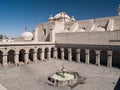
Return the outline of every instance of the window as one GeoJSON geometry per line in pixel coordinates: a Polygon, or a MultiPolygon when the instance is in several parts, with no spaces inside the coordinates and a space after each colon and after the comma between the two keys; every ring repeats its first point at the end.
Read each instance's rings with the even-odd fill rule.
{"type": "Polygon", "coordinates": [[[46,35],[46,29],[43,29],[43,35],[46,35]]]}

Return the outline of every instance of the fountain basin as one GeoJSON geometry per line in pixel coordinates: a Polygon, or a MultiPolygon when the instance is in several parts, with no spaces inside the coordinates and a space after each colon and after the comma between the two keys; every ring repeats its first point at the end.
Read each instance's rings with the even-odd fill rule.
{"type": "Polygon", "coordinates": [[[53,74],[49,76],[48,80],[52,82],[53,83],[58,86],[65,85],[71,85],[77,82],[78,78],[78,73],[76,72],[55,72],[57,73],[53,73],[53,74]]]}
{"type": "Polygon", "coordinates": [[[64,81],[69,80],[73,80],[74,79],[74,75],[66,72],[65,73],[59,72],[54,74],[53,73],[52,78],[53,78],[57,80],[64,81]],[[63,76],[63,74],[64,74],[64,75],[63,76]]]}

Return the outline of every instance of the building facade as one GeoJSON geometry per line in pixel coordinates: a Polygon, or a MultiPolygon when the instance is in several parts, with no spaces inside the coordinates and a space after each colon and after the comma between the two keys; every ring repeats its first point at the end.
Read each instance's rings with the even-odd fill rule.
{"type": "Polygon", "coordinates": [[[42,61],[46,60],[50,60],[51,58],[55,58],[63,60],[74,61],[79,63],[84,62],[82,63],[88,64],[103,65],[111,67],[112,66],[120,68],[120,6],[119,4],[118,10],[118,14],[117,16],[101,18],[85,20],[76,21],[73,15],[71,17],[64,12],[61,12],[55,15],[54,17],[52,16],[49,17],[48,22],[42,23],[37,25],[34,30],[33,33],[25,31],[21,36],[22,37],[17,37],[12,40],[2,40],[0,43],[0,62],[2,66],[6,66],[10,64],[13,64],[18,65],[22,62],[23,63],[28,64],[32,62],[37,62],[38,60],[42,61]]]}

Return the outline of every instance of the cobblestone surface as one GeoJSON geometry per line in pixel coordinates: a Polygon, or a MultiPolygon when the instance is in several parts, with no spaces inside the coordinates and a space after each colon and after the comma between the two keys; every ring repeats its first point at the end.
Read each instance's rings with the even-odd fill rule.
{"type": "Polygon", "coordinates": [[[79,73],[82,76],[87,78],[84,84],[80,84],[74,88],[72,90],[114,90],[114,88],[120,75],[120,70],[116,68],[109,68],[102,66],[97,66],[89,64],[89,65],[82,63],[71,62],[63,60],[50,60],[42,62],[39,61],[38,63],[34,63],[26,65],[22,65],[17,67],[15,66],[11,66],[3,68],[0,68],[0,84],[9,90],[71,90],[70,88],[71,87],[64,86],[66,87],[58,87],[49,85],[49,81],[47,79],[49,75],[57,71],[58,70],[60,70],[62,65],[65,65],[66,69],[71,71],[75,71],[79,73]]]}

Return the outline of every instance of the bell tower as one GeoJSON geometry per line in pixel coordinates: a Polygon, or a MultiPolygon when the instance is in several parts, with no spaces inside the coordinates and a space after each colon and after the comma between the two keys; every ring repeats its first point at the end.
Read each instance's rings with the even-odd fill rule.
{"type": "Polygon", "coordinates": [[[120,17],[120,5],[119,3],[118,10],[118,14],[120,17]]]}

